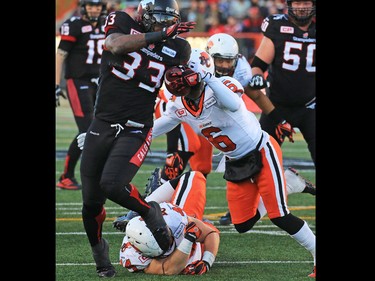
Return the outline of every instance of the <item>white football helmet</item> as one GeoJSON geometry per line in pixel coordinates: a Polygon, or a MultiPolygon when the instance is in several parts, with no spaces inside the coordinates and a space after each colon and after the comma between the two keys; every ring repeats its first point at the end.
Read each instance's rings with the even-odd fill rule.
{"type": "Polygon", "coordinates": [[[220,67],[215,64],[215,76],[220,77],[225,75],[232,76],[235,68],[237,64],[239,53],[239,49],[237,41],[232,36],[225,33],[218,33],[211,36],[207,41],[206,50],[214,59],[219,58],[232,60],[231,67],[220,67]]]}
{"type": "Polygon", "coordinates": [[[188,66],[190,61],[192,61],[201,64],[203,69],[206,73],[208,72],[214,75],[215,71],[215,68],[213,59],[209,54],[209,53],[201,49],[193,48],[191,51],[190,60],[189,58],[188,66]]]}
{"type": "Polygon", "coordinates": [[[156,240],[144,221],[140,216],[136,216],[129,221],[126,227],[126,235],[130,244],[140,251],[144,256],[152,258],[159,256],[165,252],[161,249],[156,240]]]}

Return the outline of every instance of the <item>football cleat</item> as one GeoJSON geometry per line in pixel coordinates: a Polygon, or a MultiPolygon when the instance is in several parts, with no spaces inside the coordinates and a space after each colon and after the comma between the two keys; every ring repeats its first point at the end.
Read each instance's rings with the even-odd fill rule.
{"type": "Polygon", "coordinates": [[[309,193],[315,196],[316,194],[316,189],[315,185],[300,175],[294,168],[290,167],[288,167],[284,172],[286,180],[288,196],[289,194],[298,193],[309,193]]]}
{"type": "Polygon", "coordinates": [[[145,193],[145,197],[149,195],[157,189],[161,184],[160,177],[161,179],[160,168],[155,168],[151,175],[148,179],[148,181],[146,185],[145,193]]]}
{"type": "Polygon", "coordinates": [[[122,216],[117,217],[112,223],[113,227],[122,232],[124,232],[126,231],[126,227],[129,221],[133,218],[140,215],[136,212],[131,210],[126,214],[122,216]]]}
{"type": "Polygon", "coordinates": [[[108,266],[110,267],[97,267],[97,269],[96,271],[99,277],[101,277],[110,278],[115,277],[116,273],[115,268],[112,266],[108,266]]]}
{"type": "Polygon", "coordinates": [[[171,234],[168,229],[168,227],[163,217],[160,206],[157,202],[153,201],[148,202],[148,203],[151,207],[147,215],[148,216],[143,217],[144,220],[147,226],[150,230],[154,236],[155,239],[159,245],[159,246],[163,251],[167,251],[169,249],[172,238],[171,234]]]}
{"type": "Polygon", "coordinates": [[[103,238],[102,238],[100,242],[96,245],[92,247],[92,252],[96,265],[96,271],[99,277],[105,277],[109,278],[114,277],[116,273],[115,269],[111,263],[109,257],[109,246],[107,241],[103,238]]]}
{"type": "Polygon", "coordinates": [[[219,221],[220,225],[230,225],[232,223],[231,218],[230,212],[228,211],[225,215],[220,218],[219,221]]]}
{"type": "Polygon", "coordinates": [[[316,278],[316,266],[314,266],[313,271],[312,273],[308,275],[308,277],[315,278],[316,278]]]}
{"type": "Polygon", "coordinates": [[[61,176],[56,186],[60,188],[60,189],[73,190],[79,190],[81,189],[81,185],[79,184],[75,178],[65,178],[62,176],[61,176]]]}

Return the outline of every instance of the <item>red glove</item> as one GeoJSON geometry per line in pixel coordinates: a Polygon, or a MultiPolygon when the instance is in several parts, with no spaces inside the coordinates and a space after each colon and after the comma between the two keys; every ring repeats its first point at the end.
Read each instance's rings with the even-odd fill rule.
{"type": "Polygon", "coordinates": [[[163,39],[172,38],[181,33],[189,32],[189,31],[195,27],[196,23],[197,22],[179,22],[181,23],[177,23],[168,27],[164,27],[162,31],[162,35],[163,39]]]}
{"type": "Polygon", "coordinates": [[[200,228],[196,226],[195,222],[189,222],[185,227],[185,233],[184,238],[185,238],[190,241],[194,243],[197,239],[201,236],[202,232],[200,228]]]}
{"type": "Polygon", "coordinates": [[[198,260],[186,266],[184,270],[180,273],[183,275],[201,275],[209,271],[210,268],[208,263],[206,261],[200,260],[198,260]]]}
{"type": "Polygon", "coordinates": [[[279,141],[282,143],[284,142],[284,138],[287,137],[288,137],[289,141],[290,142],[294,143],[293,137],[293,133],[295,133],[294,129],[293,128],[290,123],[289,123],[285,120],[281,121],[276,127],[276,135],[279,141]]]}

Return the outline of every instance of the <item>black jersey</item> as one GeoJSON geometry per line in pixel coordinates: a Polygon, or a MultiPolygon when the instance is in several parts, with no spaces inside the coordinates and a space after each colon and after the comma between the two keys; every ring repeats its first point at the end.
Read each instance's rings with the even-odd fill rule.
{"type": "MultiPolygon", "coordinates": [[[[169,39],[164,42],[151,44],[139,50],[122,55],[115,55],[104,49],[102,58],[100,82],[95,108],[95,117],[113,123],[118,123],[122,124],[129,119],[149,126],[153,126],[153,114],[156,97],[159,90],[164,80],[164,72],[171,66],[183,64],[187,64],[191,51],[191,46],[186,40],[180,37],[173,39],[169,39]]],[[[117,11],[107,15],[106,26],[106,36],[113,33],[134,34],[144,33],[142,27],[132,18],[126,13],[122,11],[117,11]]]]}
{"type": "Polygon", "coordinates": [[[93,78],[97,78],[99,74],[101,59],[105,37],[104,28],[104,19],[103,17],[99,19],[99,24],[94,28],[90,22],[86,21],[79,17],[72,17],[64,22],[60,28],[61,40],[58,47],[59,48],[69,53],[65,61],[65,79],[93,78]]]}
{"type": "Polygon", "coordinates": [[[312,100],[315,96],[315,70],[316,30],[314,21],[310,25],[308,31],[301,30],[298,26],[291,22],[286,14],[277,14],[267,17],[262,24],[262,30],[265,36],[274,42],[275,49],[275,56],[268,70],[269,75],[267,80],[270,82],[270,87],[267,92],[271,101],[286,106],[301,106],[312,100]]]}

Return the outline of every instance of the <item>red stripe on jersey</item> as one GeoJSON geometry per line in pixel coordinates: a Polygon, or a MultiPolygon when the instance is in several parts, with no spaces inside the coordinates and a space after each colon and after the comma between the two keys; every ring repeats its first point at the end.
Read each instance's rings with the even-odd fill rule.
{"type": "Polygon", "coordinates": [[[152,129],[150,129],[147,135],[145,140],[142,144],[141,146],[131,159],[130,162],[138,167],[140,167],[144,161],[149,150],[150,144],[151,146],[152,133],[152,129]]]}
{"type": "Polygon", "coordinates": [[[79,117],[84,117],[84,116],[79,99],[77,90],[74,84],[73,79],[67,79],[66,83],[67,85],[68,93],[71,106],[74,116],[79,117]]]}
{"type": "Polygon", "coordinates": [[[77,40],[78,39],[72,36],[62,35],[61,36],[61,41],[65,41],[76,42],[77,40]]]}

